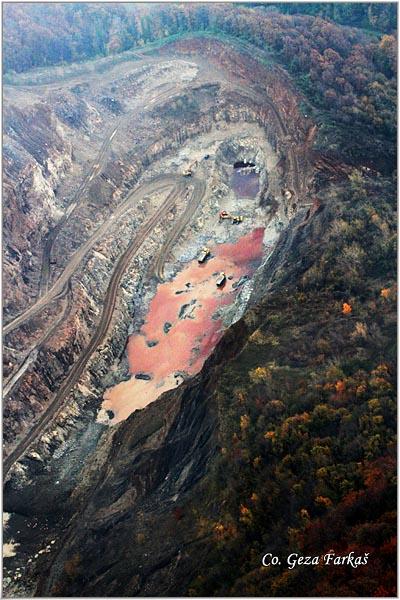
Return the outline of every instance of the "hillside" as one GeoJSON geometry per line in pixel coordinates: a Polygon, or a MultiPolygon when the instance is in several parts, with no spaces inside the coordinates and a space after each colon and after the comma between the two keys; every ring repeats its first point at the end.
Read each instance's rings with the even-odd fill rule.
{"type": "Polygon", "coordinates": [[[293,6],[73,4],[20,4],[5,5],[3,185],[4,293],[4,587],[8,597],[357,596],[389,597],[396,594],[396,312],[397,304],[396,43],[393,8],[342,4],[341,11],[304,4],[303,14],[291,14],[293,6]],[[288,555],[322,557],[328,555],[366,557],[367,564],[287,565],[288,555]],[[280,557],[280,564],[263,565],[264,554],[280,557]]]}

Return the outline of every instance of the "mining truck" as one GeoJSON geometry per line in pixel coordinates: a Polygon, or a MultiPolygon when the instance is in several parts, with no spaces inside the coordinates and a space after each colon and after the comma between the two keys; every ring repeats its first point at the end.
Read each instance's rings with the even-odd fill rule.
{"type": "Polygon", "coordinates": [[[203,247],[198,257],[198,263],[204,263],[206,260],[210,255],[210,251],[207,247],[203,247]]]}
{"type": "Polygon", "coordinates": [[[226,282],[226,276],[224,272],[221,272],[217,278],[216,283],[217,287],[223,287],[226,282]]]}

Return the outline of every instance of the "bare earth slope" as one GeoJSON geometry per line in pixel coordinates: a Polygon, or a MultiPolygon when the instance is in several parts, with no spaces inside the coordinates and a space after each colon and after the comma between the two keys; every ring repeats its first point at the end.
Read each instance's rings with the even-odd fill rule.
{"type": "Polygon", "coordinates": [[[287,552],[306,547],[316,530],[316,551],[347,550],[343,533],[353,526],[361,552],[369,522],[381,533],[370,539],[374,571],[373,583],[341,572],[344,596],[380,590],[380,564],[393,533],[390,504],[393,464],[393,335],[395,296],[393,265],[393,182],[360,166],[357,171],[312,149],[319,128],[301,109],[302,97],[282,68],[260,63],[251,52],[232,42],[193,37],[109,67],[86,78],[75,75],[43,85],[5,86],[4,275],[5,437],[5,587],[10,596],[257,595],[332,592],[337,584],[315,570],[288,578],[280,569],[265,573],[260,562],[264,551],[287,552]],[[356,501],[369,506],[356,524],[347,513],[356,501]],[[343,532],[330,527],[330,511],[341,518],[343,532]],[[196,260],[203,247],[211,251],[204,265],[196,260]],[[222,270],[228,278],[220,290],[215,280],[222,270]],[[371,490],[371,472],[384,483],[371,490]],[[219,214],[244,217],[237,224],[219,214]]]}

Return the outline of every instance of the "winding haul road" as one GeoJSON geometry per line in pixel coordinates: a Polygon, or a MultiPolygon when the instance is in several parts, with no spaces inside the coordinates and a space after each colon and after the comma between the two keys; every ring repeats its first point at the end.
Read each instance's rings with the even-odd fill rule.
{"type": "Polygon", "coordinates": [[[169,187],[174,186],[180,178],[177,176],[167,175],[155,178],[150,182],[145,183],[129,194],[125,200],[121,203],[111,217],[100,226],[97,229],[94,233],[72,256],[68,264],[57,280],[49,290],[29,308],[3,328],[3,334],[6,335],[34,316],[57,297],[62,292],[65,285],[69,280],[82,260],[99,240],[109,231],[126,212],[130,208],[136,204],[144,195],[163,191],[169,187]]]}
{"type": "Polygon", "coordinates": [[[45,331],[38,341],[28,351],[25,355],[18,369],[4,382],[3,393],[3,399],[11,392],[13,388],[29,367],[36,360],[40,349],[50,338],[67,315],[71,305],[71,286],[69,282],[62,294],[56,300],[62,300],[62,308],[60,313],[54,321],[49,329],[45,331]]]}
{"type": "MultiPolygon", "coordinates": [[[[170,192],[162,204],[140,228],[135,237],[120,256],[112,273],[104,301],[103,308],[98,325],[87,347],[72,366],[66,378],[50,404],[31,428],[4,461],[4,478],[14,463],[22,458],[28,449],[63,408],[65,399],[79,380],[93,354],[106,337],[112,318],[122,277],[134,256],[152,231],[174,206],[179,198],[184,198],[187,206],[167,236],[153,265],[153,273],[160,282],[164,281],[164,267],[172,248],[199,207],[206,191],[206,185],[203,178],[196,176],[188,180],[176,175],[163,175],[146,182],[131,192],[108,219],[101,224],[86,242],[73,254],[64,270],[54,284],[49,288],[51,254],[53,245],[59,233],[71,215],[82,203],[85,194],[92,180],[100,174],[103,168],[114,137],[123,122],[122,118],[107,135],[96,158],[76,192],[65,214],[60,221],[48,234],[44,247],[38,298],[34,304],[4,327],[3,334],[7,335],[50,304],[62,298],[70,287],[73,274],[98,241],[117,225],[118,221],[131,208],[146,195],[170,192]]],[[[279,111],[272,100],[268,97],[264,88],[252,93],[239,84],[234,86],[245,97],[260,100],[269,107],[283,137],[288,136],[288,131],[279,111]]],[[[144,109],[153,109],[157,103],[167,100],[182,90],[179,85],[172,83],[162,86],[163,90],[150,99],[144,109]]],[[[294,188],[298,197],[302,194],[296,153],[289,146],[288,155],[294,188]]],[[[8,383],[10,389],[35,359],[38,349],[37,343],[25,358],[16,375],[11,377],[8,383]]],[[[40,342],[49,337],[49,333],[40,342]]]]}
{"type": "Polygon", "coordinates": [[[100,174],[105,162],[113,139],[120,125],[118,125],[109,132],[103,142],[96,159],[81,183],[65,213],[58,223],[50,230],[46,237],[43,251],[41,272],[39,286],[39,297],[48,292],[48,284],[50,273],[50,261],[52,248],[57,237],[73,212],[80,207],[83,197],[86,192],[89,185],[93,179],[100,174]]]}
{"type": "MultiPolygon", "coordinates": [[[[123,127],[124,123],[129,119],[129,114],[123,118],[120,118],[117,125],[109,130],[101,146],[97,156],[73,197],[72,201],[64,215],[60,220],[49,232],[46,237],[43,252],[38,296],[41,297],[48,291],[48,287],[50,274],[50,266],[51,254],[54,243],[58,235],[71,216],[82,204],[85,195],[91,182],[101,173],[109,153],[113,140],[119,129],[123,127]]],[[[176,84],[165,84],[161,86],[162,90],[157,92],[149,101],[145,109],[148,109],[151,104],[152,109],[162,102],[181,92],[183,88],[176,84]]]]}
{"type": "MultiPolygon", "coordinates": [[[[79,380],[86,366],[94,352],[104,339],[107,334],[114,310],[121,279],[133,257],[161,219],[165,217],[175,204],[179,197],[185,194],[187,204],[183,221],[188,220],[200,203],[205,192],[205,184],[197,179],[192,179],[191,192],[184,194],[187,183],[181,177],[167,176],[162,176],[143,186],[132,193],[123,204],[130,204],[133,198],[144,194],[172,188],[164,202],[145,223],[120,257],[113,271],[104,302],[103,310],[95,332],[88,346],[73,365],[62,385],[51,403],[36,423],[14,449],[5,459],[3,465],[3,476],[5,477],[13,464],[23,457],[29,447],[63,408],[65,399],[79,380]]],[[[83,254],[79,250],[72,258],[70,264],[44,299],[48,304],[55,296],[54,288],[60,289],[60,280],[70,279],[74,269],[79,263],[78,258],[82,257],[100,236],[99,229],[104,233],[106,223],[98,229],[86,244],[87,248],[83,254]]],[[[182,231],[182,217],[173,229],[170,238],[176,239],[177,231],[182,231]]],[[[123,211],[121,206],[118,212],[123,211]]]]}
{"type": "Polygon", "coordinates": [[[206,191],[206,185],[203,179],[192,179],[189,187],[193,190],[188,189],[186,193],[186,199],[189,199],[185,210],[179,219],[177,224],[171,231],[163,245],[154,266],[154,275],[160,282],[164,282],[164,267],[167,260],[174,245],[179,238],[199,207],[206,191]]]}

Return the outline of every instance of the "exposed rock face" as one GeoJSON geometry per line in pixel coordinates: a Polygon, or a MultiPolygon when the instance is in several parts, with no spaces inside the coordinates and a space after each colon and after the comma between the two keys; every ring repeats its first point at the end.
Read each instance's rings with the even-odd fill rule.
{"type": "Polygon", "coordinates": [[[87,122],[90,117],[90,110],[88,106],[77,94],[66,92],[63,94],[53,94],[49,96],[49,102],[58,118],[60,121],[69,127],[76,129],[82,128],[87,129],[87,122]]]}
{"type": "Polygon", "coordinates": [[[5,130],[4,143],[3,216],[4,258],[3,271],[5,280],[4,313],[6,319],[22,310],[36,294],[35,286],[40,266],[42,239],[52,225],[61,215],[60,205],[56,197],[56,190],[65,173],[70,169],[72,160],[72,151],[70,142],[66,138],[62,126],[48,105],[41,103],[24,112],[16,107],[6,107],[4,114],[5,130]]]}
{"type": "MultiPolygon", "coordinates": [[[[187,141],[226,123],[257,123],[263,126],[268,124],[267,135],[275,143],[275,130],[266,111],[257,101],[224,95],[219,97],[219,109],[216,114],[212,107],[218,87],[206,85],[200,90],[203,94],[203,104],[198,106],[198,116],[190,125],[180,124],[180,128],[170,134],[173,116],[169,115],[167,104],[165,117],[161,120],[156,112],[154,118],[158,124],[145,151],[128,152],[124,157],[123,168],[117,169],[118,163],[111,159],[106,162],[104,169],[105,178],[98,178],[88,190],[88,202],[82,205],[75,218],[70,220],[60,232],[57,245],[53,253],[59,270],[67,263],[70,255],[88,236],[88,224],[93,228],[102,211],[105,219],[109,210],[121,200],[121,194],[114,191],[124,187],[129,191],[149,166],[156,171],[157,161],[177,149],[187,141]]],[[[133,221],[118,230],[121,239],[109,237],[104,250],[108,257],[107,262],[96,256],[83,263],[83,269],[77,276],[83,285],[75,288],[73,294],[73,309],[69,311],[69,316],[40,351],[40,362],[35,373],[27,376],[16,389],[12,397],[6,399],[5,408],[8,422],[5,434],[6,442],[13,442],[29,423],[50,401],[60,382],[88,344],[96,324],[109,277],[121,246],[132,235],[133,221]]],[[[25,224],[31,233],[21,236],[21,248],[25,248],[29,269],[26,276],[24,267],[21,275],[26,279],[27,294],[36,295],[42,257],[43,240],[52,223],[59,219],[58,200],[50,184],[55,185],[54,173],[33,161],[31,169],[36,169],[41,187],[29,187],[29,181],[22,183],[33,203],[25,224]],[[40,191],[40,202],[35,200],[40,191]]],[[[35,317],[12,336],[13,341],[18,336],[18,344],[23,347],[24,336],[30,336],[35,328],[44,326],[39,317],[35,317]]],[[[56,149],[62,144],[56,134],[63,127],[46,108],[44,112],[55,128],[56,149]]],[[[58,151],[52,163],[49,158],[42,157],[43,165],[60,164],[60,178],[65,170],[58,151]]],[[[8,232],[7,237],[18,240],[22,228],[19,220],[13,220],[12,225],[14,233],[8,232]]],[[[61,311],[59,304],[49,308],[48,324],[61,311]]],[[[10,258],[9,265],[10,275],[18,279],[19,275],[15,268],[15,261],[10,258]]],[[[234,150],[240,153],[244,150],[240,144],[234,144],[230,151],[230,158],[234,157],[234,150]]],[[[237,314],[236,319],[244,311],[249,294],[243,292],[241,296],[243,300],[241,312],[237,314]]],[[[11,293],[12,288],[7,286],[14,303],[21,291],[11,293]]],[[[26,304],[26,296],[21,297],[20,311],[26,304]]],[[[15,193],[10,184],[10,196],[15,193]]],[[[19,198],[26,198],[21,191],[19,198]]],[[[14,213],[9,210],[10,220],[14,213]]],[[[127,328],[122,324],[122,331],[127,328]]],[[[93,123],[88,119],[91,128],[93,123]]]]}
{"type": "MultiPolygon", "coordinates": [[[[136,185],[156,179],[163,169],[181,179],[184,158],[177,159],[179,151],[192,153],[200,136],[216,135],[230,128],[261,130],[276,160],[286,158],[284,166],[267,177],[267,153],[257,147],[257,136],[222,144],[214,159],[207,158],[210,182],[220,179],[206,208],[217,221],[221,171],[236,160],[251,159],[261,172],[261,196],[268,193],[273,200],[266,208],[258,201],[251,210],[271,225],[276,243],[276,214],[279,208],[282,229],[289,223],[295,208],[277,196],[281,179],[300,196],[307,193],[306,181],[312,171],[305,157],[298,180],[293,176],[291,148],[286,141],[294,126],[282,127],[272,105],[264,103],[265,89],[248,94],[243,60],[233,52],[231,59],[242,77],[236,89],[202,80],[193,88],[170,90],[167,79],[174,73],[171,59],[160,89],[150,88],[152,106],[146,94],[147,66],[139,86],[132,76],[122,78],[120,87],[113,80],[113,96],[106,95],[106,84],[101,81],[101,89],[80,83],[71,84],[68,91],[50,91],[47,101],[27,109],[9,108],[6,121],[6,173],[7,207],[5,218],[7,296],[6,313],[8,322],[36,297],[41,271],[44,244],[57,223],[63,223],[53,249],[48,284],[53,284],[69,264],[74,253],[92,236],[101,222],[111,223],[110,228],[84,257],[58,299],[6,337],[11,350],[8,375],[35,346],[37,355],[5,400],[5,438],[8,454],[51,405],[64,381],[89,345],[97,328],[112,273],[121,254],[159,204],[146,196],[112,226],[114,213],[136,185]],[[72,217],[62,221],[71,207],[72,217]]],[[[191,507],[201,481],[218,452],[218,399],[215,391],[220,368],[244,346],[249,325],[241,318],[250,301],[260,301],[262,289],[242,279],[237,301],[224,316],[225,326],[234,323],[200,374],[112,430],[105,429],[106,417],[96,421],[104,390],[128,375],[124,350],[132,316],[146,316],[138,302],[154,291],[154,280],[149,275],[152,264],[180,212],[174,209],[152,232],[122,278],[111,324],[102,344],[93,352],[82,376],[66,396],[65,403],[52,424],[39,435],[29,452],[16,465],[7,484],[7,509],[17,512],[23,508],[25,537],[23,553],[31,586],[28,592],[39,594],[129,595],[178,594],[190,583],[193,569],[192,547],[202,552],[202,534],[194,528],[191,507]],[[37,561],[37,540],[30,537],[31,520],[38,521],[57,543],[37,561]],[[125,541],[117,553],[108,551],[111,532],[125,541]],[[147,533],[154,528],[164,532],[157,542],[147,533]],[[146,554],[146,567],[138,566],[146,554]]],[[[207,46],[215,64],[231,64],[218,43],[207,46]]],[[[271,279],[275,264],[282,264],[294,237],[290,235],[276,261],[265,265],[271,279]]],[[[188,225],[186,234],[198,242],[204,215],[188,225]]],[[[302,126],[295,97],[286,91],[296,127],[302,126]]],[[[268,91],[273,99],[282,98],[282,89],[267,77],[268,91]]],[[[198,68],[185,61],[188,82],[198,68]]],[[[299,133],[296,157],[302,159],[301,137],[299,133]]],[[[166,321],[163,331],[167,334],[172,324],[166,321]]],[[[180,317],[191,319],[189,308],[180,317]]],[[[191,252],[181,260],[193,260],[191,252]]]]}
{"type": "MultiPolygon", "coordinates": [[[[126,596],[137,595],[172,595],[181,593],[192,577],[193,552],[201,551],[202,538],[196,532],[189,504],[211,461],[218,451],[218,405],[214,392],[220,367],[237,353],[243,342],[247,327],[243,321],[228,332],[199,376],[175,392],[168,392],[145,411],[139,411],[119,426],[103,434],[96,453],[81,473],[78,484],[66,505],[60,506],[54,519],[64,521],[74,514],[66,535],[57,544],[57,562],[45,564],[37,592],[44,595],[67,594],[126,596]],[[121,541],[116,548],[110,544],[110,536],[121,541]],[[150,530],[164,533],[154,537],[149,535],[150,530]]],[[[25,504],[24,492],[16,488],[7,492],[12,503],[25,504]]],[[[40,498],[32,503],[32,515],[42,510],[40,498]]],[[[44,475],[39,464],[34,481],[39,482],[44,475]]]]}
{"type": "MultiPolygon", "coordinates": [[[[195,573],[201,573],[201,564],[206,564],[210,540],[199,528],[197,506],[203,496],[203,487],[211,470],[216,469],[221,448],[221,408],[219,390],[220,382],[230,363],[245,347],[251,335],[266,317],[265,305],[259,305],[229,328],[198,376],[183,384],[176,390],[168,392],[144,410],[135,413],[116,427],[97,432],[100,436],[85,465],[79,467],[73,478],[61,483],[60,489],[53,488],[51,523],[47,536],[50,541],[60,529],[64,531],[50,553],[28,569],[27,578],[37,583],[36,595],[128,596],[175,596],[186,595],[195,573]]],[[[6,509],[31,506],[25,514],[30,522],[44,514],[50,516],[38,492],[49,478],[42,463],[29,460],[26,464],[33,483],[24,489],[15,478],[7,484],[6,509]]],[[[286,284],[291,285],[306,266],[296,267],[294,261],[297,246],[321,234],[322,214],[317,223],[309,223],[300,229],[295,227],[288,239],[284,234],[275,252],[258,274],[266,285],[273,273],[282,281],[275,268],[283,258],[281,245],[285,245],[285,258],[291,266],[290,277],[286,284]]],[[[51,477],[61,478],[65,467],[55,466],[56,470],[51,477]]],[[[218,508],[209,506],[210,517],[218,508]]],[[[82,420],[78,428],[86,426],[82,420]]]]}

